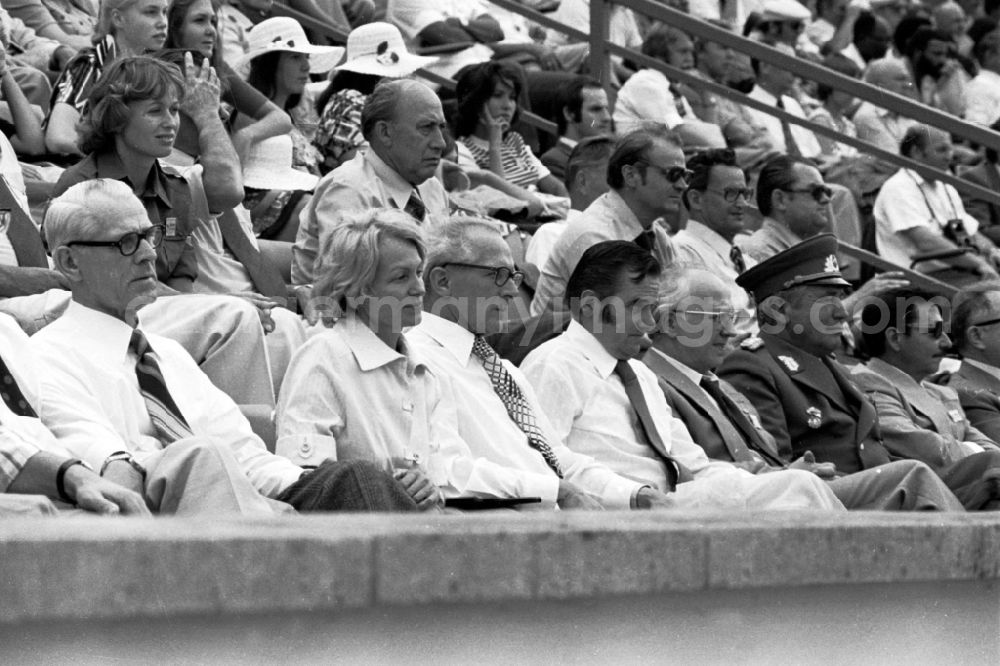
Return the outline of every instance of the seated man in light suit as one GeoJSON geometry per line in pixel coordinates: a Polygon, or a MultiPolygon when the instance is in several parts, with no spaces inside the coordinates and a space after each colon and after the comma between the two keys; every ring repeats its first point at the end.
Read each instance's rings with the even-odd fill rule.
{"type": "Polygon", "coordinates": [[[728,353],[737,331],[734,321],[740,314],[732,302],[729,286],[717,276],[701,268],[681,268],[668,272],[661,287],[658,317],[659,328],[652,337],[652,346],[642,361],[657,374],[660,386],[673,413],[684,422],[692,436],[711,459],[732,462],[757,474],[787,469],[802,469],[811,471],[828,481],[830,488],[848,509],[897,510],[962,510],[961,504],[931,469],[919,461],[905,460],[888,463],[877,469],[837,476],[831,463],[816,463],[811,451],[794,460],[789,456],[782,456],[773,436],[765,430],[754,406],[729,383],[718,378],[714,372],[728,353]]]}
{"type": "Polygon", "coordinates": [[[57,268],[71,284],[73,299],[64,315],[31,338],[41,369],[39,414],[63,446],[105,477],[141,494],[155,513],[267,515],[293,507],[305,510],[415,510],[413,502],[397,482],[369,463],[326,461],[309,471],[269,452],[231,399],[213,385],[179,344],[136,327],[136,311],[156,298],[155,248],[162,240],[164,227],[152,225],[143,207],[126,184],[107,178],[76,184],[51,203],[45,221],[46,237],[57,268]]]}
{"type": "Polygon", "coordinates": [[[644,249],[628,241],[604,241],[584,252],[567,285],[567,299],[574,319],[565,332],[529,353],[522,366],[559,440],[575,452],[595,458],[619,474],[668,494],[676,507],[721,509],[812,508],[843,510],[843,506],[817,476],[797,469],[782,474],[754,475],[727,462],[711,462],[666,404],[653,372],[636,359],[650,346],[648,334],[655,329],[654,312],[658,296],[661,268],[659,262],[644,249]]]}
{"type": "Polygon", "coordinates": [[[0,517],[28,513],[55,513],[55,507],[49,500],[58,500],[85,510],[106,514],[148,515],[149,511],[138,494],[100,477],[78,459],[70,457],[38,419],[32,405],[37,402],[39,373],[26,336],[14,320],[5,315],[0,315],[0,402],[0,517]]]}
{"type": "Polygon", "coordinates": [[[516,367],[500,359],[482,336],[499,331],[509,314],[509,307],[523,276],[515,270],[512,255],[498,225],[485,219],[455,218],[428,232],[428,253],[424,275],[426,289],[422,319],[407,335],[434,373],[452,388],[461,440],[467,445],[463,451],[445,452],[454,483],[462,479],[460,491],[493,497],[538,496],[548,508],[556,504],[561,508],[594,508],[594,497],[606,508],[651,508],[665,504],[667,498],[650,487],[622,477],[587,456],[572,452],[555,436],[527,381],[516,367]]]}

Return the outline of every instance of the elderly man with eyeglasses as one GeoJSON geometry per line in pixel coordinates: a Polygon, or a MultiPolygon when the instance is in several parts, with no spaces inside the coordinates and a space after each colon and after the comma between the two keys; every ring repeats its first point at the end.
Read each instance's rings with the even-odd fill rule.
{"type": "Polygon", "coordinates": [[[529,383],[515,366],[499,358],[484,336],[501,331],[509,315],[510,303],[516,298],[523,274],[515,269],[511,253],[497,224],[487,220],[456,218],[428,230],[428,252],[424,274],[426,288],[422,320],[408,334],[408,338],[454,397],[459,433],[467,448],[443,452],[452,483],[462,495],[504,499],[539,497],[543,508],[652,508],[666,499],[651,487],[623,477],[589,457],[571,451],[560,441],[541,408],[529,383]]]}
{"type": "Polygon", "coordinates": [[[757,264],[753,258],[744,256],[741,248],[733,243],[735,237],[744,230],[746,210],[753,192],[747,186],[745,173],[737,164],[735,154],[731,149],[712,149],[695,154],[688,162],[692,175],[683,198],[690,214],[687,226],[673,237],[678,263],[701,267],[722,278],[729,287],[732,304],[740,314],[738,330],[744,337],[757,331],[752,305],[746,291],[735,283],[736,276],[757,264]]]}

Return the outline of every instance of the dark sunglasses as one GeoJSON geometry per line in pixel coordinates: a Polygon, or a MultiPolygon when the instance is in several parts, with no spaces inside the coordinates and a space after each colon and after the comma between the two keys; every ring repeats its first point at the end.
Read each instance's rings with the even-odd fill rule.
{"type": "Polygon", "coordinates": [[[931,338],[936,340],[941,338],[944,333],[944,320],[939,320],[928,330],[920,331],[929,335],[931,338]]]}
{"type": "Polygon", "coordinates": [[[705,190],[721,194],[724,200],[729,203],[734,203],[741,197],[747,202],[751,201],[754,193],[750,188],[742,188],[728,187],[722,190],[707,188],[705,190]]]}
{"type": "Polygon", "coordinates": [[[670,183],[675,183],[683,179],[687,183],[693,175],[692,171],[682,166],[676,166],[665,168],[643,161],[638,162],[656,170],[670,183]]]}
{"type": "Polygon", "coordinates": [[[815,201],[822,202],[823,200],[832,198],[833,191],[829,186],[821,184],[817,184],[809,187],[793,189],[789,188],[782,188],[784,191],[792,193],[804,193],[811,194],[815,201]]]}
{"type": "Polygon", "coordinates": [[[143,239],[154,249],[160,246],[164,238],[165,230],[165,225],[154,225],[141,232],[129,232],[116,241],[89,241],[83,240],[67,242],[67,246],[76,245],[90,247],[116,247],[123,256],[132,256],[138,249],[143,239]]]}

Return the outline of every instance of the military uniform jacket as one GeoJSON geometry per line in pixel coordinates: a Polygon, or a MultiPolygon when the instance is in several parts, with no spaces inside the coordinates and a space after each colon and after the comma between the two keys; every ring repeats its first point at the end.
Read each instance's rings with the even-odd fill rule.
{"type": "Polygon", "coordinates": [[[753,404],[759,415],[764,429],[774,437],[782,460],[795,460],[807,451],[812,451],[817,461],[834,463],[840,473],[852,473],[887,463],[891,458],[880,440],[875,409],[867,399],[850,381],[844,369],[830,357],[823,359],[807,353],[772,335],[762,333],[759,338],[751,338],[727,357],[718,371],[719,376],[729,382],[753,404]]]}
{"type": "Polygon", "coordinates": [[[941,382],[957,392],[961,406],[972,425],[995,442],[1000,442],[1000,379],[986,371],[972,365],[968,361],[964,361],[957,373],[944,376],[941,382]]]}
{"type": "Polygon", "coordinates": [[[764,456],[778,464],[778,450],[773,438],[763,428],[756,411],[749,401],[726,381],[719,379],[719,386],[736,404],[752,423],[766,448],[763,454],[753,450],[753,443],[748,442],[722,410],[706,398],[705,392],[677,367],[654,350],[649,350],[642,360],[657,376],[658,382],[673,413],[685,423],[693,439],[711,459],[737,463],[753,472],[768,466],[764,456]]]}

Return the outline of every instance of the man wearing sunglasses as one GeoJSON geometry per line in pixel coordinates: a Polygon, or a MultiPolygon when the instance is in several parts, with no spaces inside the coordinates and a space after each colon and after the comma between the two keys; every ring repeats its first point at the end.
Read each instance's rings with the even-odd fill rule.
{"type": "Polygon", "coordinates": [[[582,254],[592,245],[605,240],[632,240],[646,249],[664,266],[674,261],[674,246],[662,222],[663,217],[678,210],[688,177],[683,150],[677,137],[661,127],[636,129],[620,138],[613,151],[608,166],[607,179],[610,190],[592,203],[577,220],[569,224],[556,243],[541,271],[537,290],[531,305],[531,314],[537,316],[547,312],[565,313],[568,307],[563,301],[566,285],[582,254]]]}
{"type": "Polygon", "coordinates": [[[954,349],[961,355],[962,361],[958,370],[951,374],[942,375],[938,381],[954,389],[958,394],[963,409],[971,424],[995,442],[1000,442],[1000,282],[992,281],[965,288],[955,296],[951,320],[951,336],[954,342],[954,349]]]}
{"type": "Polygon", "coordinates": [[[679,263],[705,268],[724,279],[730,288],[732,302],[739,313],[739,332],[746,335],[756,332],[755,316],[747,292],[735,283],[736,276],[757,264],[753,258],[745,256],[741,249],[733,243],[735,236],[743,231],[747,207],[752,197],[752,191],[747,186],[745,174],[737,164],[734,152],[727,148],[710,150],[695,154],[688,162],[692,175],[684,199],[690,215],[687,226],[673,237],[679,263]]]}
{"type": "Polygon", "coordinates": [[[893,457],[920,460],[932,468],[955,494],[968,510],[1000,509],[1000,446],[969,423],[955,392],[950,388],[922,382],[937,371],[941,359],[952,344],[946,331],[945,309],[950,309],[946,299],[910,289],[887,292],[864,307],[862,314],[862,333],[866,350],[872,357],[867,363],[853,367],[851,378],[868,396],[877,410],[882,442],[893,457]]]}
{"type": "Polygon", "coordinates": [[[461,439],[468,448],[442,452],[453,483],[462,494],[501,498],[540,496],[544,508],[651,508],[663,503],[665,497],[650,487],[618,475],[587,456],[572,452],[555,434],[526,379],[514,365],[500,359],[484,337],[499,332],[505,325],[523,275],[515,269],[511,253],[496,224],[485,220],[456,218],[430,229],[425,272],[425,310],[420,323],[408,333],[408,340],[417,347],[433,372],[447,384],[454,399],[461,439]]]}
{"type": "Polygon", "coordinates": [[[826,480],[831,489],[848,509],[886,510],[958,510],[962,506],[935,473],[920,461],[892,461],[875,469],[837,476],[833,463],[817,463],[811,451],[797,458],[780,454],[774,437],[764,429],[755,407],[729,383],[713,374],[730,351],[730,345],[737,333],[736,321],[740,315],[733,307],[728,285],[716,275],[698,267],[669,270],[661,287],[658,314],[659,329],[652,335],[652,346],[642,360],[654,373],[674,415],[683,420],[693,438],[711,459],[734,463],[756,474],[789,469],[805,469],[826,480]]]}

